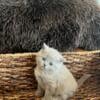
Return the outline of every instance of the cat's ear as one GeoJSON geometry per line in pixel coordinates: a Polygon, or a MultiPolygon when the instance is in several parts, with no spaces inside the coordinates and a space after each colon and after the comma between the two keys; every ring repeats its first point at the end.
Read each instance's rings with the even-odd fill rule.
{"type": "Polygon", "coordinates": [[[43,45],[42,49],[48,49],[50,47],[48,46],[47,46],[44,42],[43,45]]]}

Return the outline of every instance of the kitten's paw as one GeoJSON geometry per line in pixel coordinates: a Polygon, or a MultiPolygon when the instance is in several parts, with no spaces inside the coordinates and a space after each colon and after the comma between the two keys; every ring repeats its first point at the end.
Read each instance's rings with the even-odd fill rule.
{"type": "Polygon", "coordinates": [[[35,93],[35,96],[38,97],[43,97],[44,93],[41,91],[37,90],[35,93]]]}
{"type": "Polygon", "coordinates": [[[56,99],[51,96],[44,96],[44,98],[43,96],[41,100],[59,100],[57,99],[56,99]]]}
{"type": "Polygon", "coordinates": [[[40,100],[54,100],[50,98],[44,98],[44,97],[40,100]]]}
{"type": "Polygon", "coordinates": [[[44,97],[40,99],[42,100],[47,100],[44,98],[44,97]]]}

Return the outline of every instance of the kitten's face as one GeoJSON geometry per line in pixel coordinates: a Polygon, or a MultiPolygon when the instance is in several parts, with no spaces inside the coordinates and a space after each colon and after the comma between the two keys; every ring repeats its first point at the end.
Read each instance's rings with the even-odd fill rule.
{"type": "Polygon", "coordinates": [[[51,48],[45,44],[44,43],[43,47],[38,53],[37,58],[36,56],[37,66],[38,66],[42,68],[44,68],[49,67],[49,68],[56,65],[57,64],[63,63],[65,60],[61,54],[55,49],[51,48]]]}

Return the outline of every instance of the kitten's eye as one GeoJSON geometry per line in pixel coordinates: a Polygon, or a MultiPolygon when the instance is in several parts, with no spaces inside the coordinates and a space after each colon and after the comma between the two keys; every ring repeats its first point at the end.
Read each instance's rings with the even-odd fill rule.
{"type": "Polygon", "coordinates": [[[45,61],[47,59],[43,57],[42,60],[45,61]]]}
{"type": "Polygon", "coordinates": [[[51,62],[48,64],[51,66],[54,64],[51,62]]]}

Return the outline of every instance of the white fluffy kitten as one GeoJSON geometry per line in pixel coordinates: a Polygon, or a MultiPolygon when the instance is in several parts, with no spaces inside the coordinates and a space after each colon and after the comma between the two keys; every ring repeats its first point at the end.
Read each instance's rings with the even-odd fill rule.
{"type": "Polygon", "coordinates": [[[65,66],[63,63],[65,60],[61,54],[55,49],[48,47],[45,43],[43,47],[38,53],[36,59],[37,66],[35,70],[35,74],[38,84],[38,89],[36,93],[36,95],[43,95],[44,93],[44,98],[43,96],[42,100],[66,100],[70,97],[74,95],[72,94],[77,90],[78,86],[76,81],[72,74],[71,73],[65,66]]]}

